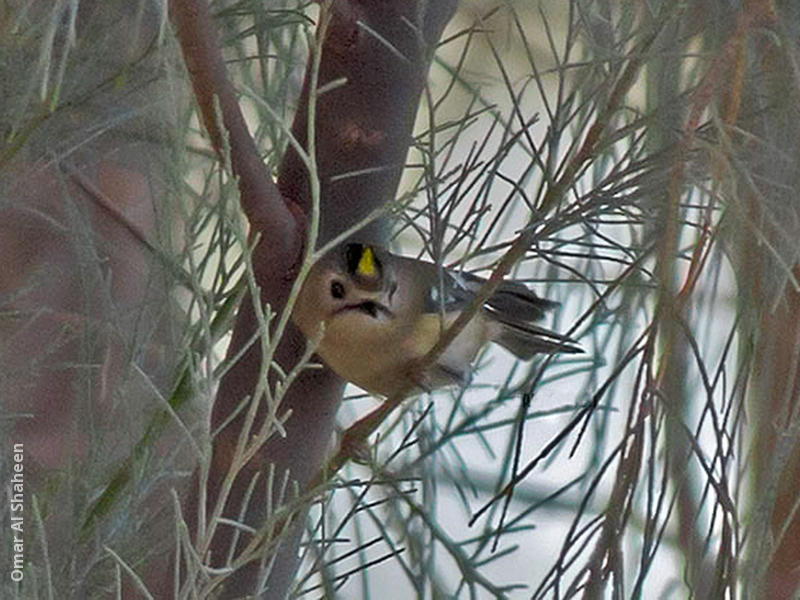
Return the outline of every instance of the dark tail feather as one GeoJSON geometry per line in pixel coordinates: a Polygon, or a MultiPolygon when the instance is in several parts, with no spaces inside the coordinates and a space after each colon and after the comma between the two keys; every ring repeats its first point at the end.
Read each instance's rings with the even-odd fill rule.
{"type": "Polygon", "coordinates": [[[522,360],[530,360],[536,353],[583,353],[582,349],[574,344],[571,339],[546,329],[531,325],[525,326],[498,321],[502,327],[498,336],[493,340],[522,360]]]}
{"type": "Polygon", "coordinates": [[[516,282],[504,281],[487,302],[490,308],[500,314],[513,316],[514,320],[529,322],[539,320],[544,317],[546,311],[556,307],[558,303],[539,297],[525,286],[516,282]]]}

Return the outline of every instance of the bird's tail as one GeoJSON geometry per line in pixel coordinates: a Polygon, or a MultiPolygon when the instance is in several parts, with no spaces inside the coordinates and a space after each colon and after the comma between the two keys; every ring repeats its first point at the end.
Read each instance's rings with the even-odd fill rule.
{"type": "Polygon", "coordinates": [[[543,318],[546,312],[558,306],[558,303],[540,297],[524,285],[514,281],[503,281],[486,303],[487,307],[494,313],[500,316],[501,320],[506,321],[505,316],[509,316],[509,320],[524,322],[537,321],[543,318]]]}
{"type": "Polygon", "coordinates": [[[528,360],[538,353],[583,353],[582,349],[575,345],[574,341],[567,337],[541,327],[529,323],[507,322],[494,315],[496,322],[500,325],[499,332],[493,340],[522,360],[528,360]]]}

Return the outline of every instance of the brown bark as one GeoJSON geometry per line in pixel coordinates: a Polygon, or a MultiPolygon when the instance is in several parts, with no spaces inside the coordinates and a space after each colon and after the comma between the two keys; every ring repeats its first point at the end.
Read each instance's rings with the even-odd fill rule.
{"type": "MultiPolygon", "coordinates": [[[[347,83],[318,97],[316,126],[316,156],[321,186],[320,241],[329,240],[393,197],[404,163],[420,93],[426,77],[431,49],[456,7],[452,0],[426,3],[337,0],[332,3],[332,19],[322,47],[318,86],[343,78],[347,83]]],[[[280,166],[278,184],[282,197],[277,196],[264,179],[266,171],[251,164],[255,153],[245,131],[219,55],[206,7],[177,0],[170,6],[205,122],[218,148],[219,141],[210,94],[219,97],[224,123],[230,139],[232,168],[240,177],[242,204],[252,229],[262,235],[252,258],[262,301],[279,313],[285,305],[304,239],[299,227],[290,226],[291,203],[307,214],[312,206],[308,174],[298,154],[290,148],[280,166]]],[[[325,370],[304,373],[290,389],[281,408],[293,411],[286,425],[286,437],[272,439],[237,478],[224,515],[236,519],[244,492],[255,470],[262,470],[273,463],[277,482],[288,472],[291,481],[302,490],[320,466],[327,451],[343,384],[332,372],[325,370]]],[[[262,360],[260,346],[255,343],[223,378],[213,410],[212,426],[220,425],[254,388],[262,360]]],[[[215,439],[209,485],[209,504],[214,504],[244,420],[239,415],[215,439]]],[[[296,551],[303,519],[298,519],[290,540],[284,543],[270,576],[265,598],[283,598],[297,567],[296,551]]],[[[236,354],[257,329],[250,297],[241,303],[228,356],[236,354]]],[[[305,346],[302,337],[291,325],[276,354],[277,361],[287,369],[297,362],[305,346]]],[[[255,590],[257,566],[252,564],[228,578],[223,597],[234,597],[255,590]]],[[[308,74],[293,126],[295,137],[307,148],[308,74]]],[[[245,522],[256,527],[264,520],[265,492],[261,485],[251,499],[245,522]]],[[[212,543],[212,554],[223,557],[229,546],[231,529],[222,528],[212,543]]],[[[385,238],[385,227],[373,226],[361,234],[377,240],[385,238]]]]}
{"type": "Polygon", "coordinates": [[[776,44],[764,30],[778,35],[798,28],[797,15],[768,0],[752,0],[744,6],[753,26],[739,42],[736,74],[729,82],[724,104],[728,112],[735,111],[738,119],[726,119],[753,136],[743,138],[741,145],[753,182],[742,187],[746,199],[740,207],[739,237],[732,255],[737,269],[745,348],[752,343],[752,377],[749,389],[750,400],[753,492],[748,548],[750,591],[764,598],[791,598],[800,589],[800,514],[797,510],[800,492],[800,294],[788,281],[800,275],[796,257],[797,240],[800,236],[796,190],[800,184],[797,106],[800,90],[791,73],[797,57],[796,46],[776,44]]]}
{"type": "MultiPolygon", "coordinates": [[[[797,511],[797,505],[800,500],[800,434],[797,412],[800,408],[800,364],[798,360],[800,349],[800,293],[787,289],[776,312],[762,314],[759,326],[759,341],[756,346],[754,389],[759,406],[754,409],[758,412],[756,439],[759,471],[765,472],[756,478],[763,482],[769,481],[769,473],[777,471],[777,481],[767,483],[771,487],[777,484],[771,518],[772,536],[782,535],[775,545],[766,573],[765,598],[792,598],[800,587],[800,515],[797,511]]],[[[794,268],[794,276],[800,275],[800,269],[794,268]]]]}

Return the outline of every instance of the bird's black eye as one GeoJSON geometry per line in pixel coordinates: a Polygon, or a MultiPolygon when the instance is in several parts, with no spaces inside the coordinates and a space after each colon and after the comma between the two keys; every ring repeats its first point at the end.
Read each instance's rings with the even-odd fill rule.
{"type": "Polygon", "coordinates": [[[343,284],[339,281],[332,281],[330,291],[332,297],[336,299],[341,299],[345,297],[345,288],[343,284]]]}

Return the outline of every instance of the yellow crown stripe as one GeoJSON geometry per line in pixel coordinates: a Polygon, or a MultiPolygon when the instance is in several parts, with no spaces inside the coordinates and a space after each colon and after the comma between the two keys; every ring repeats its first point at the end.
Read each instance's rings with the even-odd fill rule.
{"type": "Polygon", "coordinates": [[[362,276],[369,277],[375,277],[377,274],[377,269],[375,257],[373,250],[368,246],[366,246],[363,251],[358,263],[356,273],[362,276]]]}

